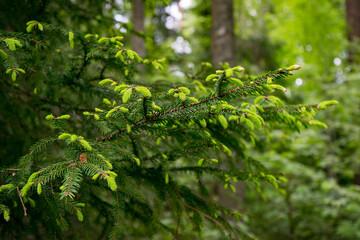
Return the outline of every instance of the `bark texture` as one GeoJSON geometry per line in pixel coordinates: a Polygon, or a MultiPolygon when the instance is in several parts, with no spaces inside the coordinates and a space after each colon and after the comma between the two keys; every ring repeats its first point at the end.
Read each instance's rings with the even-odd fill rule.
{"type": "MultiPolygon", "coordinates": [[[[358,37],[359,39],[360,37],[360,0],[346,0],[346,13],[347,27],[348,39],[349,41],[354,43],[358,37]]],[[[349,61],[354,63],[355,59],[355,53],[354,51],[351,47],[349,50],[349,61]]]]}
{"type": "MultiPolygon", "coordinates": [[[[347,32],[348,40],[352,43],[360,43],[359,38],[360,40],[360,0],[346,0],[346,12],[347,28],[347,32]]],[[[349,61],[350,63],[359,64],[360,62],[359,52],[355,50],[354,46],[350,45],[349,54],[349,61]]],[[[355,173],[354,182],[356,185],[360,185],[360,169],[358,169],[356,175],[355,173]]]]}
{"type": "Polygon", "coordinates": [[[212,54],[212,62],[214,66],[219,66],[219,62],[228,62],[231,66],[235,64],[235,54],[234,31],[233,4],[233,0],[212,0],[211,3],[212,25],[212,44],[211,48],[212,54]]]}
{"type": "Polygon", "coordinates": [[[358,0],[346,0],[346,16],[348,28],[348,38],[351,42],[352,41],[357,37],[358,38],[360,38],[360,1],[358,0]]]}
{"type": "Polygon", "coordinates": [[[138,53],[140,57],[144,57],[145,55],[145,45],[144,38],[140,37],[138,33],[144,33],[144,22],[145,8],[143,0],[133,0],[133,29],[135,32],[132,36],[132,46],[134,51],[138,53]]]}

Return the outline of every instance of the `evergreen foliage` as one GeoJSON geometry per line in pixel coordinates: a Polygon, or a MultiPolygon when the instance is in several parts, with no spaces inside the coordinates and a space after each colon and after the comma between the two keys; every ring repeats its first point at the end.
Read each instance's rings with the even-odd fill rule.
{"type": "Polygon", "coordinates": [[[74,219],[84,223],[81,233],[91,232],[91,228],[101,220],[102,232],[111,239],[120,239],[130,235],[138,237],[154,236],[160,232],[167,232],[179,239],[190,239],[195,235],[186,228],[189,221],[194,231],[201,236],[205,227],[215,227],[230,240],[249,236],[239,227],[245,215],[219,205],[209,197],[209,177],[235,193],[238,180],[254,183],[254,188],[261,192],[262,184],[270,184],[276,189],[283,190],[278,186],[288,180],[280,173],[268,171],[263,162],[247,155],[246,150],[250,144],[256,145],[262,133],[279,123],[284,124],[297,131],[312,125],[327,127],[324,123],[314,119],[317,111],[336,104],[336,101],[327,101],[312,105],[287,106],[273,93],[286,91],[279,80],[284,79],[300,68],[296,65],[275,70],[255,78],[243,75],[244,68],[225,65],[220,71],[204,65],[206,70],[202,81],[169,83],[140,81],[136,77],[136,66],[140,64],[155,70],[163,70],[166,59],[143,59],[123,44],[124,36],[101,37],[95,34],[81,34],[66,28],[31,20],[27,25],[27,34],[0,32],[1,70],[9,75],[7,80],[14,88],[22,84],[31,84],[35,94],[43,94],[45,101],[57,87],[78,88],[79,98],[87,94],[93,97],[96,105],[88,104],[86,108],[71,112],[58,112],[45,117],[55,134],[36,143],[25,156],[20,159],[19,165],[1,169],[0,210],[7,222],[1,229],[2,236],[24,238],[29,231],[38,236],[44,234],[62,239],[62,232],[79,225],[74,219]],[[220,162],[246,162],[243,168],[220,168],[220,162]],[[182,174],[194,177],[199,189],[183,181],[182,174]],[[30,60],[35,57],[42,58],[41,65],[32,66],[30,60]],[[80,126],[92,127],[89,135],[80,126]],[[50,76],[60,76],[61,81],[52,81],[50,76]],[[66,42],[53,38],[53,31],[66,42]],[[137,232],[140,225],[147,232],[137,232]],[[170,222],[162,221],[165,215],[170,222]],[[44,81],[40,75],[48,76],[44,81]]]}

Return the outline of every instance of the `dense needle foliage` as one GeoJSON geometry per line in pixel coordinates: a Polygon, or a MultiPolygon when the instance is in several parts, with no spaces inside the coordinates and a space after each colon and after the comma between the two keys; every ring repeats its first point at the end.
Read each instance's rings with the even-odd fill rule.
{"type": "Polygon", "coordinates": [[[65,104],[45,117],[54,132],[53,136],[44,138],[32,146],[28,154],[21,158],[18,166],[11,166],[1,170],[1,190],[0,210],[6,221],[1,228],[2,237],[25,238],[28,233],[38,237],[51,236],[64,239],[63,231],[78,228],[71,236],[87,234],[105,235],[112,239],[120,239],[129,236],[136,238],[155,235],[165,232],[180,239],[189,239],[214,226],[230,239],[247,236],[235,220],[242,222],[243,214],[220,205],[211,197],[211,187],[215,181],[236,193],[237,181],[249,181],[259,192],[265,182],[282,191],[281,185],[288,180],[280,173],[281,169],[274,173],[269,172],[262,162],[245,153],[249,145],[255,145],[262,133],[276,124],[280,123],[298,131],[311,125],[327,126],[314,119],[316,112],[338,102],[328,101],[313,105],[286,106],[274,93],[287,91],[278,83],[300,67],[296,65],[275,70],[255,78],[243,75],[244,67],[224,65],[223,69],[215,70],[208,64],[202,64],[199,80],[191,82],[184,80],[169,83],[165,81],[147,82],[143,79],[136,78],[137,66],[162,70],[165,59],[142,59],[133,51],[124,47],[123,36],[104,37],[93,34],[82,35],[65,28],[31,20],[27,25],[27,33],[0,32],[0,52],[3,71],[8,75],[7,84],[15,89],[26,83],[33,88],[33,93],[50,103],[54,97],[52,93],[56,92],[65,104]],[[67,106],[82,101],[81,107],[67,112],[67,106]],[[32,64],[34,58],[40,58],[41,64],[32,64]],[[80,226],[74,218],[74,213],[84,225],[80,226]],[[193,230],[187,228],[189,222],[193,230]]]}

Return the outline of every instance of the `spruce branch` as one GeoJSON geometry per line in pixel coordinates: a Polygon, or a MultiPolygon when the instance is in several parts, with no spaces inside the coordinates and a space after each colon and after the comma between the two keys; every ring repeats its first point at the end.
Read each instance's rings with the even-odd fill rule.
{"type": "MultiPolygon", "coordinates": [[[[259,86],[270,77],[271,78],[281,78],[290,74],[287,70],[280,69],[277,71],[271,72],[246,84],[242,86],[237,87],[227,91],[221,94],[221,96],[215,95],[206,98],[200,101],[179,107],[177,107],[158,113],[151,117],[147,119],[145,118],[141,120],[130,125],[131,128],[150,122],[156,121],[161,117],[169,114],[178,112],[182,110],[197,106],[206,103],[218,100],[223,97],[229,96],[233,93],[239,91],[242,96],[248,95],[249,93],[245,91],[245,90],[254,85],[259,86]]],[[[95,139],[98,141],[103,141],[110,140],[118,134],[125,131],[127,128],[121,128],[110,133],[102,137],[95,139]]],[[[219,78],[221,81],[222,79],[220,76],[219,78]]]]}
{"type": "MultiPolygon", "coordinates": [[[[229,68],[217,71],[206,78],[215,82],[213,91],[207,88],[199,81],[174,87],[167,91],[168,83],[161,84],[155,83],[143,87],[139,80],[134,80],[134,64],[139,63],[150,65],[157,69],[162,69],[161,60],[142,59],[133,51],[123,47],[122,37],[100,37],[90,34],[84,37],[65,28],[44,24],[45,29],[61,34],[66,41],[65,55],[44,50],[44,54],[52,53],[41,59],[40,70],[34,69],[41,77],[59,74],[58,79],[61,87],[69,85],[72,91],[76,87],[79,99],[89,95],[95,102],[88,102],[89,107],[99,99],[104,99],[104,109],[95,108],[83,113],[89,119],[93,119],[101,136],[94,140],[87,140],[73,133],[79,131],[79,123],[75,123],[75,131],[70,131],[64,120],[69,119],[71,115],[54,116],[49,114],[47,118],[59,134],[58,138],[43,139],[30,149],[30,153],[21,158],[20,169],[23,181],[30,171],[34,171],[23,188],[17,190],[26,216],[26,209],[22,199],[26,200],[26,192],[35,188],[34,184],[38,184],[37,191],[40,199],[45,199],[41,205],[50,210],[46,214],[63,230],[67,228],[66,212],[72,213],[76,212],[79,220],[83,220],[83,216],[78,206],[72,198],[80,199],[94,203],[94,209],[105,215],[112,217],[110,238],[117,239],[122,237],[124,229],[133,228],[130,224],[132,220],[139,220],[145,224],[150,223],[163,228],[178,237],[182,218],[186,214],[196,230],[200,230],[204,220],[214,224],[232,239],[241,234],[240,230],[234,229],[227,219],[216,214],[236,216],[225,208],[206,201],[186,187],[179,185],[178,174],[194,174],[202,193],[207,193],[202,176],[209,176],[235,192],[234,184],[237,180],[253,182],[260,189],[260,181],[271,183],[276,189],[281,179],[281,174],[273,174],[268,171],[264,163],[247,156],[244,150],[250,140],[255,146],[256,129],[263,127],[268,120],[286,124],[292,128],[298,128],[322,124],[313,119],[316,111],[335,104],[333,100],[314,105],[286,106],[281,99],[274,96],[263,96],[266,90],[285,90],[282,86],[274,84],[270,85],[272,81],[291,75],[291,71],[300,68],[295,66],[270,72],[256,78],[244,81],[232,77],[234,72],[244,71],[241,67],[229,68]],[[222,169],[218,164],[219,160],[228,160],[216,154],[220,152],[231,156],[231,150],[235,150],[239,159],[244,162],[244,169],[222,169]],[[36,154],[45,153],[45,147],[58,139],[62,141],[60,155],[54,162],[47,158],[39,158],[36,154]],[[162,211],[171,211],[176,223],[176,229],[172,229],[160,222],[159,218],[162,211]],[[96,190],[103,190],[106,185],[106,194],[112,202],[98,197],[96,190]],[[113,89],[98,88],[91,81],[99,79],[101,84],[113,89]],[[189,93],[195,87],[195,93],[206,93],[197,99],[189,93]],[[256,98],[253,105],[244,101],[248,95],[256,98]],[[65,69],[54,66],[57,62],[66,62],[65,69]],[[98,69],[100,73],[93,75],[90,66],[98,69]],[[37,161],[46,164],[44,168],[34,164],[37,161]],[[167,209],[162,209],[162,202],[167,202],[167,209]],[[41,185],[50,184],[41,190],[41,185]],[[233,99],[238,100],[227,103],[233,99]],[[105,75],[110,77],[103,79],[105,75]]],[[[4,59],[5,55],[13,60],[14,56],[1,41],[4,51],[0,51],[2,64],[11,71],[20,71],[15,64],[4,59]]],[[[44,89],[44,96],[54,91],[52,79],[48,77],[49,89],[44,89]]],[[[29,29],[34,30],[34,26],[42,31],[38,22],[31,22],[29,29]]],[[[88,131],[83,136],[93,136],[98,132],[88,131]]],[[[42,102],[53,103],[45,98],[39,98],[42,102]]],[[[7,199],[12,197],[7,190],[7,199]]],[[[60,109],[66,105],[59,103],[60,109]]],[[[35,85],[40,84],[36,78],[35,85]]],[[[108,231],[105,225],[103,232],[108,231]]],[[[110,222],[107,216],[106,223],[110,222]]]]}
{"type": "Polygon", "coordinates": [[[57,138],[48,138],[50,139],[46,139],[39,141],[39,144],[34,146],[29,154],[25,155],[21,162],[22,168],[21,167],[22,178],[25,179],[25,171],[28,166],[28,161],[32,161],[31,160],[33,156],[33,155],[40,151],[41,151],[42,148],[47,145],[51,142],[53,142],[57,140],[57,138]]]}

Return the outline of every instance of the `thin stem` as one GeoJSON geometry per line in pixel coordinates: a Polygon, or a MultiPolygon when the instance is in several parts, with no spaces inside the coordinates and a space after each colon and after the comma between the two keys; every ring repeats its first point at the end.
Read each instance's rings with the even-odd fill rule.
{"type": "Polygon", "coordinates": [[[27,216],[27,210],[24,204],[20,191],[18,186],[16,187],[17,189],[18,195],[22,204],[24,212],[24,216],[27,216]]]}
{"type": "Polygon", "coordinates": [[[180,194],[175,187],[171,184],[172,187],[177,194],[181,202],[185,208],[187,208],[192,209],[192,210],[197,212],[210,220],[225,231],[233,240],[236,240],[236,238],[232,235],[230,231],[225,228],[222,224],[207,214],[191,206],[184,202],[184,201],[180,194]]]}

